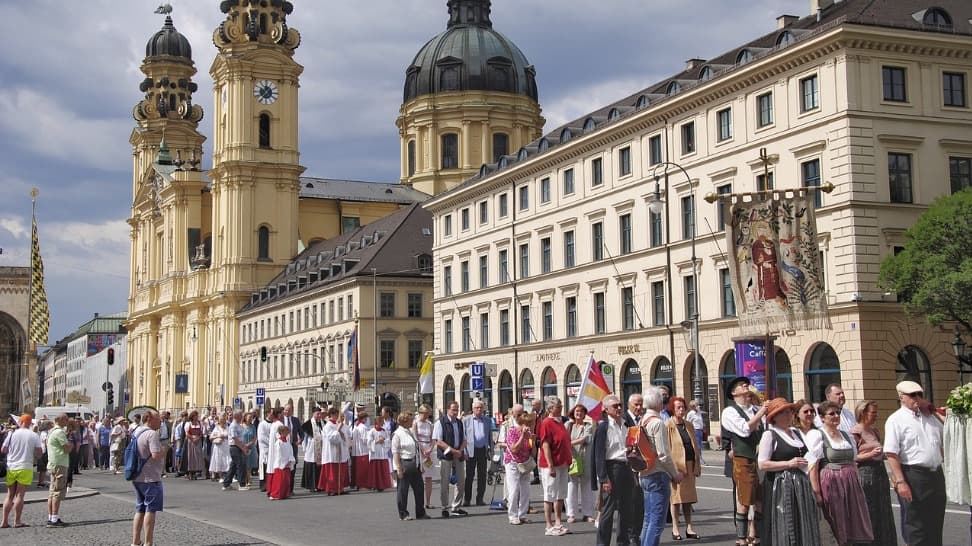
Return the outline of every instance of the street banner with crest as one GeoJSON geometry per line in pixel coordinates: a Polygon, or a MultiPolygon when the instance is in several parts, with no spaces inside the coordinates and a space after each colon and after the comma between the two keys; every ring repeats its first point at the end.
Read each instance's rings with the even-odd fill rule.
{"type": "Polygon", "coordinates": [[[732,197],[731,220],[727,226],[728,262],[739,325],[744,335],[759,335],[787,329],[800,330],[830,328],[821,260],[817,242],[813,192],[798,191],[792,196],[779,192],[761,196],[737,195],[732,197]]]}

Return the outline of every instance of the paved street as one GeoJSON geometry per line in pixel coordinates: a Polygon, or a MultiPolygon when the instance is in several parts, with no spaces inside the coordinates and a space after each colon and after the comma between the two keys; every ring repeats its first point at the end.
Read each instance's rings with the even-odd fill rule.
{"type": "MultiPolygon", "coordinates": [[[[543,536],[542,514],[531,515],[535,523],[518,527],[508,526],[505,513],[488,511],[485,507],[471,507],[469,517],[440,519],[438,510],[432,510],[433,520],[400,522],[396,516],[394,492],[352,494],[338,498],[304,492],[298,488],[295,497],[283,502],[271,502],[255,488],[249,492],[221,491],[218,483],[169,478],[165,482],[166,507],[157,524],[157,544],[212,545],[273,544],[305,546],[309,544],[453,544],[470,539],[505,544],[526,541],[544,544],[589,545],[594,543],[594,525],[580,523],[571,525],[572,535],[556,538],[543,536]]],[[[30,492],[23,519],[31,528],[0,530],[0,544],[6,546],[48,544],[129,544],[133,497],[130,484],[121,477],[100,471],[87,471],[76,479],[77,494],[86,494],[85,487],[98,491],[96,495],[70,499],[62,505],[62,517],[72,525],[62,529],[46,529],[44,525],[46,510],[43,492],[35,488],[30,492]]],[[[697,541],[685,540],[678,544],[732,544],[729,485],[719,467],[706,467],[699,484],[701,500],[695,513],[696,529],[705,538],[697,541]]],[[[969,508],[950,505],[946,518],[946,545],[969,545],[969,508]]],[[[438,485],[434,483],[433,504],[438,505],[438,485]]],[[[673,543],[670,533],[665,533],[662,543],[673,543]]],[[[533,499],[539,498],[539,487],[534,487],[533,499]]]]}

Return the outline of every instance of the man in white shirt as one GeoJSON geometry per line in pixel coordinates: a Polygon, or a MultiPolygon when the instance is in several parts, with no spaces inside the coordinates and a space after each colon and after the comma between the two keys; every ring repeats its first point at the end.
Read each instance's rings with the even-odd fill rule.
{"type": "Polygon", "coordinates": [[[942,467],[943,457],[943,427],[931,404],[923,398],[923,388],[917,382],[903,381],[896,385],[900,406],[886,421],[884,450],[891,470],[891,479],[901,507],[902,534],[907,544],[925,546],[941,546],[943,542],[943,530],[946,499],[945,479],[942,467]]]}
{"type": "MultiPolygon", "coordinates": [[[[833,383],[827,386],[824,393],[827,400],[840,405],[841,409],[840,422],[837,429],[850,434],[851,429],[858,423],[852,411],[845,407],[846,402],[846,398],[843,390],[839,384],[833,383]]],[[[819,428],[823,426],[820,416],[818,415],[814,417],[814,425],[819,428]]]]}
{"type": "Polygon", "coordinates": [[[277,409],[272,407],[267,409],[265,419],[261,420],[258,425],[257,437],[259,452],[259,478],[260,476],[259,488],[261,492],[266,492],[266,473],[270,442],[270,431],[271,425],[277,418],[277,409]]]}
{"type": "Polygon", "coordinates": [[[9,528],[9,512],[13,509],[15,517],[14,527],[23,527],[27,526],[21,520],[25,493],[33,479],[33,466],[35,458],[40,456],[42,452],[42,447],[39,436],[32,431],[32,418],[30,414],[24,414],[19,419],[19,428],[8,432],[0,450],[7,456],[7,471],[6,482],[8,490],[3,505],[2,520],[0,528],[9,528]]]}
{"type": "Polygon", "coordinates": [[[767,410],[765,404],[757,407],[750,405],[750,382],[747,377],[741,376],[729,381],[727,392],[734,400],[721,413],[721,426],[731,434],[732,474],[736,492],[736,509],[734,515],[737,544],[756,538],[761,519],[762,505],[757,470],[757,447],[763,431],[762,419],[767,410]],[[749,518],[750,505],[754,507],[756,512],[751,522],[749,518]]]}
{"type": "MultiPolygon", "coordinates": [[[[640,487],[636,484],[634,475],[627,465],[626,458],[626,443],[627,429],[624,424],[622,404],[617,395],[609,394],[602,401],[602,411],[608,416],[598,423],[594,436],[593,445],[594,471],[592,475],[592,481],[596,480],[600,497],[600,509],[597,528],[596,545],[611,545],[611,537],[614,526],[615,512],[619,513],[619,520],[617,528],[617,541],[618,545],[629,544],[633,537],[629,536],[635,523],[630,520],[637,512],[630,507],[635,503],[635,490],[640,491],[640,487]]],[[[643,503],[640,507],[643,513],[643,503]]]]}

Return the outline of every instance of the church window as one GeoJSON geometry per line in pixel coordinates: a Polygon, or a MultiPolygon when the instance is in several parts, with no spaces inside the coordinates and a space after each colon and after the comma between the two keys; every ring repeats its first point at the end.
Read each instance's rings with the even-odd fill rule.
{"type": "Polygon", "coordinates": [[[258,231],[258,260],[270,260],[269,249],[269,234],[270,236],[269,228],[265,226],[261,226],[258,231]]]}
{"type": "Polygon", "coordinates": [[[261,34],[267,34],[268,30],[268,21],[267,14],[263,13],[259,17],[259,25],[261,34]]]}
{"type": "Polygon", "coordinates": [[[455,132],[442,135],[441,140],[441,169],[452,169],[458,167],[458,136],[455,132]]]}
{"type": "Polygon", "coordinates": [[[407,144],[407,172],[409,177],[414,176],[416,171],[416,145],[414,140],[410,140],[407,144]]]}
{"type": "Polygon", "coordinates": [[[493,162],[497,162],[503,156],[508,154],[508,135],[504,133],[493,133],[493,162]]]}
{"type": "Polygon", "coordinates": [[[270,148],[270,118],[269,114],[264,113],[259,115],[259,148],[270,148]]]}
{"type": "Polygon", "coordinates": [[[441,66],[440,73],[440,89],[443,91],[456,91],[460,90],[459,77],[459,65],[441,66]]]}

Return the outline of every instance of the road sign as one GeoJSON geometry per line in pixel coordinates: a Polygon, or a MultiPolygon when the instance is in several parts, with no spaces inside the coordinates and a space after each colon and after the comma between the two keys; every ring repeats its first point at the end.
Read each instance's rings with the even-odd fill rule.
{"type": "Polygon", "coordinates": [[[175,392],[178,394],[188,394],[188,374],[175,374],[175,392]]]}
{"type": "Polygon", "coordinates": [[[481,377],[471,377],[471,389],[474,391],[480,391],[484,390],[484,379],[481,377]]]}
{"type": "Polygon", "coordinates": [[[263,396],[258,396],[260,395],[256,396],[256,403],[259,407],[260,406],[264,405],[265,401],[265,397],[263,396]]]}
{"type": "Polygon", "coordinates": [[[259,388],[256,388],[256,393],[255,393],[257,397],[265,397],[265,388],[261,387],[257,387],[259,388]]]}
{"type": "Polygon", "coordinates": [[[488,377],[497,377],[497,364],[485,364],[485,375],[488,377]]]}
{"type": "Polygon", "coordinates": [[[482,363],[474,363],[470,366],[471,374],[472,378],[478,377],[482,378],[484,375],[485,369],[484,371],[485,365],[482,363]]]}

